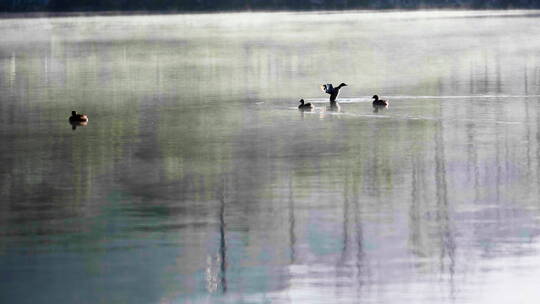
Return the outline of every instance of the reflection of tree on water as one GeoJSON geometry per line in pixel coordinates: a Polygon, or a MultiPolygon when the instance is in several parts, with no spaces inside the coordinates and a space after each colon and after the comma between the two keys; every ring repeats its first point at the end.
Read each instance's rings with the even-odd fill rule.
{"type": "MultiPolygon", "coordinates": [[[[357,280],[356,281],[357,293],[365,283],[369,277],[366,268],[365,253],[363,239],[362,214],[359,206],[362,202],[360,200],[360,192],[359,188],[361,179],[359,174],[362,166],[358,165],[353,167],[352,176],[352,195],[354,222],[353,228],[354,234],[353,232],[354,237],[353,241],[356,246],[355,259],[355,264],[357,280]]],[[[358,162],[361,159],[357,159],[358,162]]]]}
{"type": "Polygon", "coordinates": [[[288,219],[289,225],[289,245],[290,263],[291,265],[295,263],[295,246],[296,242],[295,225],[296,221],[295,216],[295,209],[293,191],[292,175],[289,179],[289,195],[288,199],[289,205],[288,203],[289,221],[288,219]]]}
{"type": "Polygon", "coordinates": [[[452,209],[456,207],[449,205],[446,167],[447,162],[444,141],[444,130],[443,121],[436,121],[433,125],[434,132],[433,136],[434,150],[432,156],[430,151],[418,151],[410,156],[410,204],[408,209],[409,249],[413,255],[420,259],[417,263],[418,271],[429,270],[429,258],[436,258],[438,262],[438,272],[442,275],[447,274],[449,295],[452,300],[455,296],[454,283],[454,277],[456,265],[456,247],[452,219],[452,209]],[[435,180],[431,182],[430,172],[434,174],[435,180]],[[434,214],[436,217],[426,217],[427,214],[434,214]],[[426,160],[432,157],[433,163],[426,160]],[[431,164],[435,164],[431,171],[431,164]],[[438,237],[429,237],[434,234],[438,237]]]}
{"type": "Polygon", "coordinates": [[[221,276],[221,289],[224,294],[227,290],[226,269],[227,258],[226,251],[225,220],[226,193],[225,188],[226,183],[224,177],[223,188],[220,199],[219,221],[220,229],[220,243],[219,247],[221,276]]]}
{"type": "MultiPolygon", "coordinates": [[[[537,196],[540,197],[540,144],[538,144],[538,140],[540,140],[539,136],[540,134],[540,107],[536,106],[536,131],[536,148],[534,153],[536,157],[536,162],[537,162],[535,170],[536,172],[536,180],[537,192],[537,196]]],[[[537,99],[537,102],[540,102],[540,99],[537,99]]],[[[539,85],[540,83],[540,76],[539,78],[539,85]]]]}
{"type": "Polygon", "coordinates": [[[218,222],[219,228],[219,245],[217,254],[213,254],[208,257],[208,263],[206,271],[207,290],[211,293],[219,292],[223,294],[227,292],[227,251],[226,234],[225,211],[227,197],[226,196],[226,177],[223,175],[223,181],[221,186],[218,191],[217,195],[219,200],[218,222]]]}
{"type": "Polygon", "coordinates": [[[441,273],[445,273],[445,259],[448,258],[447,270],[449,274],[450,294],[450,298],[454,297],[455,250],[456,248],[450,215],[450,207],[448,204],[447,183],[446,178],[446,162],[443,133],[444,135],[444,130],[442,121],[438,121],[436,126],[435,141],[435,177],[437,206],[436,219],[438,223],[441,250],[440,257],[440,267],[441,273]]]}
{"type": "Polygon", "coordinates": [[[423,251],[424,246],[422,238],[422,216],[421,218],[422,210],[427,207],[422,205],[423,200],[421,196],[422,194],[422,189],[426,190],[424,177],[425,173],[424,163],[418,159],[424,155],[415,155],[411,158],[411,166],[412,170],[411,179],[411,200],[409,210],[409,235],[410,249],[414,255],[421,257],[427,255],[427,253],[423,251]]]}
{"type": "Polygon", "coordinates": [[[342,223],[342,238],[343,242],[341,250],[341,254],[337,264],[342,266],[345,262],[347,257],[349,238],[349,218],[348,220],[349,214],[349,185],[349,175],[348,170],[345,173],[344,187],[343,192],[343,208],[342,213],[343,211],[342,218],[343,216],[342,223]]]}
{"type": "MultiPolygon", "coordinates": [[[[480,174],[478,166],[478,152],[476,148],[475,128],[474,123],[470,122],[465,124],[465,131],[467,139],[467,176],[471,179],[470,177],[472,176],[474,189],[475,193],[474,198],[475,203],[480,200],[480,174]]],[[[470,119],[474,118],[473,108],[466,113],[469,115],[470,119]]]]}

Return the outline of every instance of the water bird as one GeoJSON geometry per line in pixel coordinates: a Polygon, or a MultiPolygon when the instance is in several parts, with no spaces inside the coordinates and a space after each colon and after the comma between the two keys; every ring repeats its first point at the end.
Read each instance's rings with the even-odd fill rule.
{"type": "Polygon", "coordinates": [[[386,100],[379,99],[378,95],[374,95],[372,98],[374,99],[373,104],[374,107],[387,107],[389,104],[390,103],[386,100]]]}
{"type": "Polygon", "coordinates": [[[304,99],[300,99],[300,106],[299,104],[298,109],[303,110],[309,110],[313,109],[314,106],[310,103],[305,103],[304,99]]]}
{"type": "Polygon", "coordinates": [[[326,93],[329,94],[330,94],[330,100],[329,98],[331,104],[336,102],[336,99],[338,95],[341,88],[348,85],[347,84],[343,83],[342,83],[339,86],[335,87],[334,88],[332,84],[327,84],[321,85],[321,90],[326,93]]]}
{"type": "Polygon", "coordinates": [[[88,116],[85,114],[79,114],[75,111],[72,111],[72,115],[69,117],[69,121],[72,122],[87,122],[88,120],[88,116]]]}

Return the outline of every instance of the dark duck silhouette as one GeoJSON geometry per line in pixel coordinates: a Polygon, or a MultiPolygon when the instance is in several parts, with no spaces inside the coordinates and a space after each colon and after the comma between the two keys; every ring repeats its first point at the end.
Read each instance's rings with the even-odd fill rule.
{"type": "Polygon", "coordinates": [[[389,104],[390,103],[386,100],[379,99],[378,95],[374,95],[372,98],[374,99],[373,104],[374,107],[387,107],[389,104]]]}
{"type": "Polygon", "coordinates": [[[74,123],[81,122],[88,122],[88,116],[85,114],[77,114],[77,112],[76,111],[72,111],[72,115],[69,117],[69,121],[72,122],[76,122],[74,123]]]}
{"type": "Polygon", "coordinates": [[[304,99],[302,99],[298,102],[300,102],[300,106],[299,104],[298,109],[303,110],[309,110],[313,109],[313,105],[310,103],[305,103],[304,99]]]}
{"type": "Polygon", "coordinates": [[[331,104],[335,103],[340,90],[343,87],[348,85],[344,83],[341,83],[339,86],[335,87],[334,88],[332,84],[328,84],[322,85],[321,86],[322,91],[328,94],[330,94],[330,99],[329,99],[331,104]]]}

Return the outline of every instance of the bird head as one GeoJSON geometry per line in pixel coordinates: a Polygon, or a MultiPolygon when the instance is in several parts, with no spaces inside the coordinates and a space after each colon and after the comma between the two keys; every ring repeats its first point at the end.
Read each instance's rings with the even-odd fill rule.
{"type": "Polygon", "coordinates": [[[378,95],[373,95],[373,97],[372,98],[376,100],[378,100],[379,96],[378,98],[378,95]]]}

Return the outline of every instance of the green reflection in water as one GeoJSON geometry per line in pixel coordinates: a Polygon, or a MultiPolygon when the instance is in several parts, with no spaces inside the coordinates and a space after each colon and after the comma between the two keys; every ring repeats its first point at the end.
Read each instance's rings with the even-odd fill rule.
{"type": "MultiPolygon", "coordinates": [[[[259,300],[270,294],[284,301],[304,292],[299,286],[318,286],[327,296],[339,289],[347,296],[380,302],[402,297],[391,290],[372,292],[391,283],[415,290],[418,276],[426,282],[422,290],[441,290],[427,295],[451,303],[454,287],[474,299],[465,276],[482,277],[474,264],[486,262],[482,257],[520,256],[504,245],[511,240],[524,247],[536,233],[538,180],[537,97],[538,42],[521,29],[535,29],[534,18],[516,17],[509,24],[505,18],[427,18],[421,14],[289,14],[149,16],[1,20],[5,41],[0,48],[0,77],[1,188],[2,254],[14,279],[4,286],[8,299],[21,300],[15,282],[27,281],[36,298],[53,295],[56,302],[78,300],[76,276],[81,274],[89,302],[234,301],[248,294],[259,300]],[[343,94],[342,113],[324,111],[327,97],[318,90],[319,83],[344,81],[351,84],[343,94]],[[66,118],[72,109],[90,114],[89,124],[72,130],[66,118]],[[391,99],[391,108],[374,114],[368,99],[374,92],[391,99]],[[299,98],[311,99],[322,110],[300,114],[295,108],[299,98]],[[33,275],[23,271],[28,264],[35,265],[33,275]]],[[[420,294],[412,302],[425,301],[420,294]]]]}

